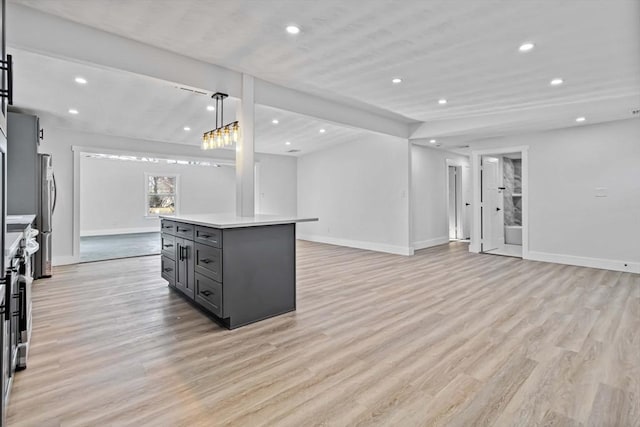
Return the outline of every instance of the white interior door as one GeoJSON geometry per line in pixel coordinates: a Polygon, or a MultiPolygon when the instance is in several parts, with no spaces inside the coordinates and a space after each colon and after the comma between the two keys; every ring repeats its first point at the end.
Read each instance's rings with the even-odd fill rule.
{"type": "Polygon", "coordinates": [[[500,184],[499,172],[500,172],[498,159],[491,157],[483,157],[482,162],[482,224],[483,228],[482,237],[482,251],[486,252],[503,246],[503,228],[502,195],[498,188],[500,184]]]}

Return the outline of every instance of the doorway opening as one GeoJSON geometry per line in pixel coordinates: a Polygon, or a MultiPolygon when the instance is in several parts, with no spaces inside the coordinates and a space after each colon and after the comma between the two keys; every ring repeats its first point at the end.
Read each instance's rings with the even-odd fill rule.
{"type": "Polygon", "coordinates": [[[511,152],[509,153],[486,154],[479,156],[480,168],[480,209],[481,245],[480,252],[490,254],[517,257],[523,258],[523,227],[524,223],[523,210],[524,195],[523,176],[523,159],[522,152],[511,152]]]}
{"type": "Polygon", "coordinates": [[[470,165],[466,161],[446,159],[447,171],[446,185],[447,199],[448,236],[450,241],[468,241],[470,236],[470,230],[469,221],[471,217],[471,213],[470,208],[471,204],[470,165]]]}
{"type": "Polygon", "coordinates": [[[74,254],[81,263],[161,254],[160,215],[174,215],[207,212],[231,212],[235,205],[235,166],[232,160],[225,159],[176,157],[166,155],[118,151],[94,147],[74,147],[74,254]],[[202,183],[207,183],[207,192],[202,192],[202,183]]]}
{"type": "Polygon", "coordinates": [[[463,235],[462,234],[461,207],[461,166],[448,165],[448,195],[449,229],[449,240],[457,240],[462,239],[463,235]]]}

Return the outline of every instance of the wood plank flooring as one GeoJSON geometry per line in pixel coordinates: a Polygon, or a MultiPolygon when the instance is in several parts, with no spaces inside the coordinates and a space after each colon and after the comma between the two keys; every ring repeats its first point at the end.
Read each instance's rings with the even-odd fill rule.
{"type": "Polygon", "coordinates": [[[119,260],[57,268],[52,279],[37,282],[34,288],[34,327],[28,369],[17,374],[9,409],[9,426],[300,426],[319,425],[342,426],[377,425],[404,426],[640,426],[640,275],[528,261],[506,257],[470,254],[464,242],[419,251],[413,258],[305,242],[298,242],[298,311],[232,331],[222,329],[175,294],[159,276],[159,257],[119,260]]]}

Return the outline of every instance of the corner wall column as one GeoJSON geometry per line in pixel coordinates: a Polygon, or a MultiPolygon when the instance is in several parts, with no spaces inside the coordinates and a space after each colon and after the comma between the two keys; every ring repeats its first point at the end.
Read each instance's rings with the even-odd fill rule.
{"type": "Polygon", "coordinates": [[[255,108],[254,95],[254,78],[246,74],[242,74],[242,94],[238,110],[238,114],[240,129],[240,136],[239,140],[236,144],[236,214],[239,216],[253,216],[255,212],[254,199],[254,146],[255,142],[254,133],[255,108]]]}

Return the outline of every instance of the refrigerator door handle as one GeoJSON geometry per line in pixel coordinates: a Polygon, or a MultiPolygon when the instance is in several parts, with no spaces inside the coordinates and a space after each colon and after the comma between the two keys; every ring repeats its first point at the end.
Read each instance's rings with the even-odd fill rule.
{"type": "Polygon", "coordinates": [[[55,176],[55,174],[52,174],[53,187],[54,197],[52,207],[52,216],[55,211],[57,200],[57,186],[55,176]]]}

